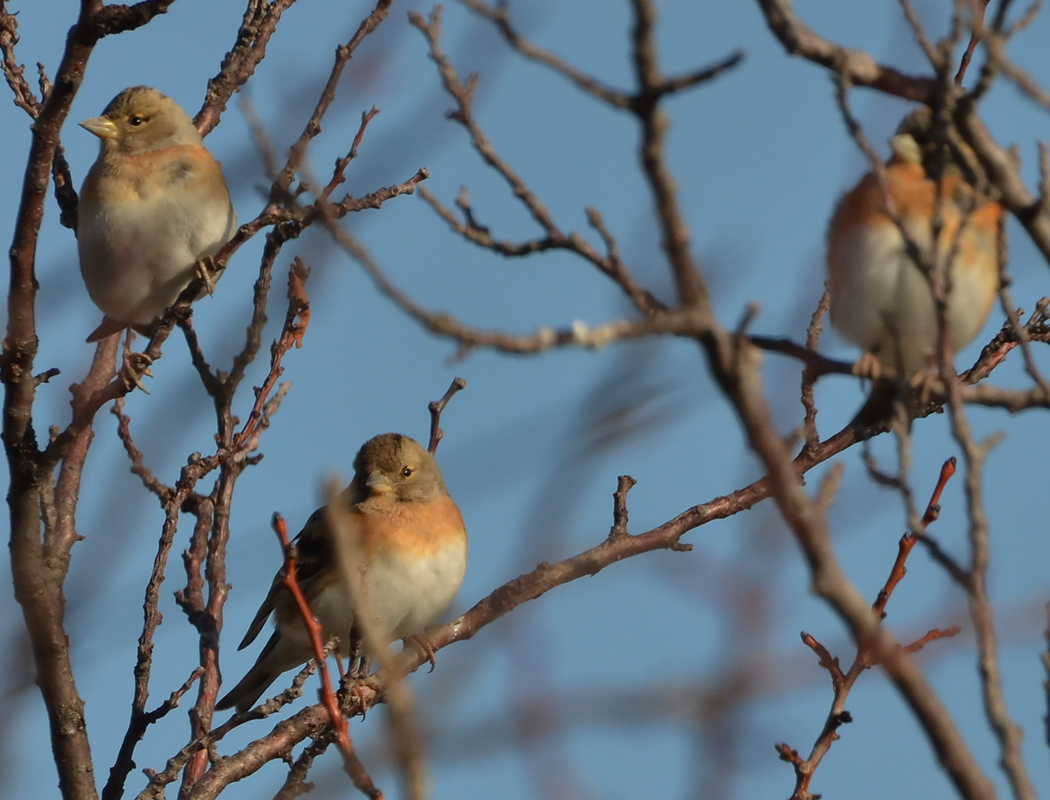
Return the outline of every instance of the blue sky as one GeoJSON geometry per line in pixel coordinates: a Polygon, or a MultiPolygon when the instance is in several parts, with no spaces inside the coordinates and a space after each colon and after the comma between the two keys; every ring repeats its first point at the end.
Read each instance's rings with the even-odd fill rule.
{"type": "MultiPolygon", "coordinates": [[[[426,334],[377,293],[367,277],[317,232],[284,251],[307,260],[313,316],[304,347],[284,361],[291,390],[260,445],[265,460],[243,475],[235,501],[222,667],[228,682],[243,673],[257,653],[233,651],[280,562],[268,519],[279,510],[296,530],[319,502],[325,476],[349,477],[354,450],[368,437],[390,429],[425,439],[427,406],[459,374],[469,383],[447,410],[439,462],[471,532],[471,562],[455,608],[462,611],[520,572],[593,546],[607,535],[617,474],[632,474],[631,530],[646,531],[694,504],[731,492],[761,474],[695,345],[667,340],[518,359],[481,351],[453,364],[454,345],[426,334]]],[[[430,741],[433,797],[684,797],[721,784],[720,766],[735,773],[723,797],[788,796],[793,776],[772,749],[779,740],[807,752],[831,701],[827,677],[797,636],[809,630],[846,662],[851,650],[839,621],[808,592],[808,576],[783,522],[765,505],[686,535],[693,552],[645,554],[553,592],[440,654],[436,672],[412,677],[430,741]],[[726,686],[741,679],[753,694],[728,723],[691,724],[686,690],[726,686]],[[683,687],[658,704],[629,694],[683,687]],[[545,736],[523,733],[526,709],[543,730],[545,736]]],[[[761,304],[754,331],[800,339],[823,286],[822,240],[832,205],[865,168],[838,117],[827,73],[784,54],[751,3],[696,4],[663,2],[659,43],[666,72],[687,71],[743,47],[747,60],[718,81],[672,99],[668,157],[721,323],[733,326],[751,301],[761,304]]],[[[671,288],[635,152],[637,132],[630,120],[510,54],[492,29],[453,2],[445,9],[443,46],[460,71],[480,73],[475,111],[490,138],[563,226],[590,237],[583,208],[596,205],[637,277],[666,299],[671,288]]],[[[362,112],[379,105],[345,186],[356,195],[401,181],[425,165],[428,189],[449,204],[466,184],[477,215],[502,239],[537,235],[531,221],[443,113],[451,106],[406,12],[430,6],[396,2],[389,18],[349,65],[337,101],[309,155],[312,169],[323,176],[353,138],[362,112]]],[[[128,470],[111,415],[102,412],[83,487],[69,591],[68,627],[100,781],[109,767],[126,722],[144,584],[163,515],[128,470]]],[[[616,289],[591,267],[560,254],[506,261],[457,239],[419,197],[402,197],[345,221],[397,284],[421,303],[475,325],[525,332],[545,325],[596,324],[628,313],[616,289]]],[[[1007,702],[1024,731],[1029,768],[1041,794],[1050,791],[1041,721],[1046,711],[1040,660],[1050,547],[1041,461],[1046,415],[972,411],[976,436],[1006,435],[988,460],[986,492],[993,547],[990,588],[997,610],[1007,702]]],[[[112,96],[132,83],[156,86],[194,113],[240,22],[240,4],[182,0],[144,29],[103,41],[93,55],[62,140],[77,184],[95,157],[97,141],[73,122],[99,113],[112,96]]],[[[812,788],[828,797],[944,797],[951,788],[893,686],[875,671],[862,678],[847,704],[854,718],[821,766],[812,788]]],[[[1008,792],[982,712],[964,599],[938,567],[916,551],[887,622],[906,641],[933,627],[964,626],[960,638],[930,645],[919,658],[1001,795],[1008,792]]],[[[245,94],[280,149],[294,140],[326,77],[335,46],[354,31],[368,4],[303,2],[289,10],[245,94]]],[[[74,239],[50,205],[38,257],[41,348],[36,368],[58,367],[63,373],[38,393],[37,430],[68,419],[68,385],[84,373],[93,351],[82,339],[99,321],[78,274],[74,239]]],[[[171,483],[189,453],[212,446],[211,408],[177,336],[170,340],[145,393],[128,398],[136,439],[154,473],[171,483]]],[[[629,4],[541,1],[511,6],[522,32],[609,84],[629,87],[629,4]]],[[[905,516],[894,495],[869,483],[857,450],[839,457],[847,472],[829,521],[842,564],[861,591],[873,598],[892,562],[905,516]]],[[[15,685],[26,655],[16,643],[0,681],[6,712],[0,727],[0,797],[57,797],[43,708],[34,690],[15,685]]],[[[816,31],[912,72],[924,70],[922,58],[894,3],[852,3],[848,14],[811,0],[795,8],[816,31]]],[[[222,365],[242,340],[259,243],[238,252],[213,296],[197,303],[194,321],[212,363],[222,365]]],[[[236,102],[206,143],[224,165],[241,221],[255,216],[268,182],[236,102]]],[[[174,556],[164,585],[152,705],[185,679],[196,658],[196,640],[172,598],[183,574],[174,556]]],[[[1030,182],[1047,118],[1003,84],[982,105],[982,116],[1001,141],[1018,143],[1030,182]]],[[[17,2],[21,62],[55,71],[74,6],[17,2]]],[[[0,219],[13,221],[29,133],[24,112],[0,102],[5,151],[0,219]]],[[[957,453],[942,416],[916,424],[913,480],[918,497],[927,497],[943,460],[957,453]]],[[[1047,290],[1046,267],[1016,224],[1010,224],[1014,300],[1028,310],[1047,290]]],[[[763,373],[784,433],[801,421],[797,363],[767,354],[763,373]]],[[[820,431],[828,436],[848,420],[864,396],[855,380],[830,376],[817,386],[820,431]]],[[[908,106],[860,89],[850,97],[870,139],[881,148],[908,106]]],[[[382,709],[350,728],[388,798],[400,792],[386,765],[382,709]]],[[[949,484],[933,532],[951,553],[966,558],[962,480],[949,484]]],[[[153,730],[136,754],[139,767],[159,767],[185,740],[184,713],[176,712],[153,730]]],[[[1013,57],[1039,80],[1049,73],[1046,14],[1014,41],[1013,57]]],[[[275,763],[223,795],[231,800],[273,795],[284,769],[275,763]]],[[[20,642],[21,615],[10,590],[0,593],[1,640],[20,642]]],[[[333,753],[317,766],[318,796],[347,796],[333,753]]],[[[968,364],[1001,323],[996,309],[984,332],[957,360],[968,364]]],[[[1025,385],[1015,352],[993,382],[1025,385]]],[[[946,4],[925,2],[919,10],[940,34],[946,4]]],[[[227,738],[222,753],[268,729],[258,722],[227,738]]],[[[856,352],[829,332],[821,350],[851,359],[856,352]]],[[[888,468],[895,454],[888,439],[872,448],[888,468]]],[[[267,340],[284,313],[275,292],[267,340]]],[[[825,468],[806,479],[815,490],[825,468]]]]}

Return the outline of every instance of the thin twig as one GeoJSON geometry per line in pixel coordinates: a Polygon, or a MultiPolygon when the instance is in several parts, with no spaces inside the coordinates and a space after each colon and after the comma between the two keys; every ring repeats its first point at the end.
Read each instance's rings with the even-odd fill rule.
{"type": "MultiPolygon", "coordinates": [[[[623,263],[616,259],[603,257],[578,235],[564,233],[557,225],[546,207],[528,187],[525,182],[499,154],[473,116],[472,104],[476,75],[463,82],[440,46],[441,18],[440,7],[436,7],[427,21],[414,11],[409,14],[410,21],[425,37],[429,46],[431,59],[436,64],[445,90],[456,102],[456,109],[449,113],[449,117],[463,126],[470,136],[472,145],[484,162],[501,176],[517,199],[544,233],[541,248],[550,247],[570,250],[584,257],[618,285],[639,311],[648,313],[658,308],[651,295],[638,285],[623,263]]],[[[495,242],[478,228],[462,224],[429,193],[421,194],[456,232],[493,250],[495,242]]]]}
{"type": "Polygon", "coordinates": [[[459,377],[455,377],[443,396],[440,400],[429,403],[428,408],[431,417],[428,451],[434,455],[440,442],[444,435],[443,431],[440,427],[441,414],[453,396],[460,391],[466,388],[466,381],[459,377]]]}

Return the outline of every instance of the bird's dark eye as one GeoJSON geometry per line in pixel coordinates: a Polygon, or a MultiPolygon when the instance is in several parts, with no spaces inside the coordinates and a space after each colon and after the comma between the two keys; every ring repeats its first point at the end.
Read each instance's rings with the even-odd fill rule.
{"type": "Polygon", "coordinates": [[[146,122],[146,118],[138,115],[133,115],[129,117],[129,124],[135,127],[139,126],[145,122],[146,122]]]}
{"type": "Polygon", "coordinates": [[[406,466],[401,470],[401,474],[403,478],[408,478],[412,475],[414,471],[412,467],[406,466]]]}

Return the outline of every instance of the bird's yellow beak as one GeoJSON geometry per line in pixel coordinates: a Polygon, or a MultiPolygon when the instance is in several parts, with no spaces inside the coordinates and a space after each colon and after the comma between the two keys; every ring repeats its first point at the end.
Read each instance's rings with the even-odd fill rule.
{"type": "Polygon", "coordinates": [[[922,151],[920,146],[912,134],[899,134],[894,136],[890,140],[890,146],[894,156],[899,160],[907,163],[916,164],[922,164],[922,151]]]}
{"type": "Polygon", "coordinates": [[[112,121],[105,117],[97,117],[86,119],[78,124],[91,133],[102,139],[112,139],[117,137],[118,133],[117,126],[112,121]]]}
{"type": "Polygon", "coordinates": [[[366,480],[366,485],[372,493],[378,495],[387,493],[393,491],[394,487],[388,477],[379,472],[371,472],[366,480]]]}

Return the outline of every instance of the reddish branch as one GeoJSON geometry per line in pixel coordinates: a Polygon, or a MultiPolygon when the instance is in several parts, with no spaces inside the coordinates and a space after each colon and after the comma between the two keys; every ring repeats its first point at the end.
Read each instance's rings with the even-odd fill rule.
{"type": "MultiPolygon", "coordinates": [[[[842,725],[854,721],[844,706],[853,686],[862,673],[876,664],[884,662],[887,654],[878,652],[868,647],[864,641],[858,641],[854,660],[849,669],[843,672],[838,658],[833,656],[812,634],[802,632],[802,642],[817,655],[819,665],[829,672],[833,691],[833,700],[822,730],[807,758],[802,758],[798,751],[781,742],[774,746],[781,759],[793,765],[797,777],[791,800],[813,800],[820,796],[810,793],[809,787],[818,765],[839,737],[838,730],[842,725]]],[[[938,518],[941,493],[955,471],[955,459],[951,458],[943,465],[937,482],[922,518],[922,530],[904,534],[899,543],[898,553],[889,575],[871,609],[880,621],[885,617],[885,608],[895,588],[906,572],[906,561],[917,539],[924,535],[926,526],[938,518]]],[[[959,631],[958,626],[945,630],[933,629],[916,641],[900,647],[900,651],[910,653],[917,651],[930,641],[956,635],[959,631]]]]}
{"type": "MultiPolygon", "coordinates": [[[[266,428],[284,396],[288,386],[276,387],[283,370],[283,355],[293,347],[301,345],[309,318],[309,305],[304,286],[308,271],[297,257],[289,270],[286,317],[281,336],[271,347],[270,367],[262,386],[256,389],[252,409],[240,430],[236,430],[236,418],[232,411],[238,386],[243,377],[243,366],[254,357],[253,342],[260,337],[265,316],[255,313],[249,328],[246,347],[235,361],[235,368],[226,376],[212,374],[189,329],[187,333],[194,362],[215,405],[219,448],[213,456],[198,459],[188,481],[192,485],[214,468],[220,472],[209,497],[190,495],[179,505],[189,504],[198,518],[193,544],[186,554],[187,587],[176,597],[200,636],[200,658],[204,671],[196,704],[191,713],[191,731],[194,737],[202,737],[209,731],[220,682],[218,663],[218,642],[226,596],[225,552],[230,533],[229,511],[236,482],[244,468],[255,461],[247,456],[257,449],[259,433],[266,428]]],[[[206,752],[202,750],[190,757],[183,778],[183,792],[191,788],[207,769],[206,752]]],[[[264,257],[256,287],[256,308],[264,307],[272,262],[264,257]]]]}
{"type": "Polygon", "coordinates": [[[889,576],[872,609],[881,617],[885,617],[885,608],[895,588],[906,573],[905,564],[910,553],[919,538],[925,535],[926,528],[938,518],[940,509],[940,497],[944,488],[956,471],[956,459],[952,456],[942,466],[939,478],[921,521],[921,527],[918,531],[906,533],[900,540],[898,554],[889,576]]]}
{"type": "Polygon", "coordinates": [[[321,702],[328,713],[331,726],[335,733],[336,742],[343,756],[344,767],[358,789],[374,800],[382,800],[383,795],[375,786],[357,755],[350,738],[347,721],[340,712],[327,667],[323,643],[321,637],[321,626],[313,616],[306,599],[301,590],[296,575],[296,551],[288,536],[286,523],[280,513],[274,513],[272,520],[272,526],[280,541],[284,555],[284,566],[282,570],[282,585],[286,587],[295,601],[314,650],[314,656],[322,683],[321,702]]]}
{"type": "Polygon", "coordinates": [[[374,106],[367,112],[363,112],[359,129],[346,156],[336,160],[332,178],[320,193],[318,200],[325,202],[329,199],[335,188],[345,181],[345,172],[350,163],[357,157],[357,153],[369,123],[381,110],[374,106]]]}
{"type": "Polygon", "coordinates": [[[294,599],[313,647],[318,672],[322,682],[321,700],[330,715],[330,721],[341,747],[350,748],[347,722],[338,711],[337,704],[331,682],[322,640],[320,623],[314,618],[297,580],[296,567],[297,553],[288,536],[286,523],[279,513],[275,512],[272,517],[271,524],[280,542],[284,559],[284,564],[281,572],[282,582],[294,599]]]}

